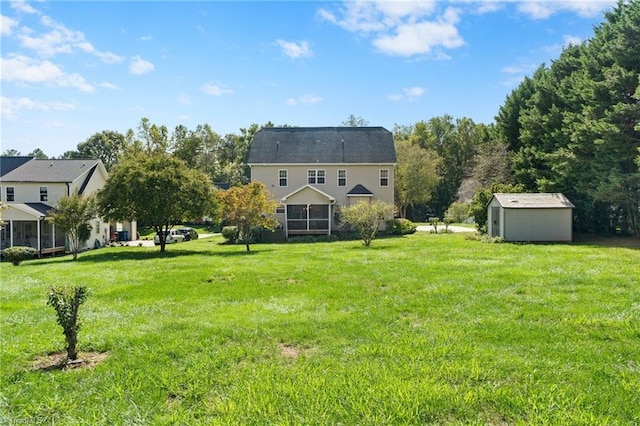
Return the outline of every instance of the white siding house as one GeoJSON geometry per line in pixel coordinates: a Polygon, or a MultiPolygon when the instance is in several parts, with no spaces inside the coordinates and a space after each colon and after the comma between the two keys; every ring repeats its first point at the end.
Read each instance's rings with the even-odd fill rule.
{"type": "MultiPolygon", "coordinates": [[[[55,207],[59,199],[77,192],[82,195],[94,194],[105,185],[108,175],[101,160],[93,159],[37,159],[29,157],[16,157],[0,156],[0,200],[5,208],[0,213],[1,218],[5,223],[0,232],[0,250],[12,246],[29,246],[34,248],[41,254],[64,252],[67,245],[66,236],[50,221],[50,213],[55,207]]],[[[92,230],[86,246],[93,247],[96,241],[104,245],[109,239],[111,234],[110,225],[96,216],[90,223],[92,230]]],[[[125,223],[129,235],[134,236],[136,232],[136,223],[125,223]]]]}
{"type": "Polygon", "coordinates": [[[487,208],[487,230],[489,235],[496,237],[501,237],[508,241],[572,242],[572,215],[574,206],[562,193],[497,193],[492,196],[487,208]]]}

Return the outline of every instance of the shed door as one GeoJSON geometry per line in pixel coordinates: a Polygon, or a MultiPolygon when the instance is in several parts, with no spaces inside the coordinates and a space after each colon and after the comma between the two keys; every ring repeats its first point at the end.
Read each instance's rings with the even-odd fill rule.
{"type": "Polygon", "coordinates": [[[500,208],[498,207],[491,207],[491,218],[492,222],[490,226],[491,226],[491,232],[490,230],[491,237],[495,237],[499,236],[500,222],[500,208]]]}

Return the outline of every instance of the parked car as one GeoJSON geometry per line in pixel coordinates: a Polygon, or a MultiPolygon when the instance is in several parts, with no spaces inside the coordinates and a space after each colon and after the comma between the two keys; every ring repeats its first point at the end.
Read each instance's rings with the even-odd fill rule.
{"type": "MultiPolygon", "coordinates": [[[[181,242],[183,242],[185,239],[184,235],[177,230],[173,229],[165,232],[165,244],[171,244],[181,242]]],[[[160,245],[160,236],[158,232],[154,237],[154,245],[160,245]]]]}
{"type": "Polygon", "coordinates": [[[192,228],[186,227],[181,227],[183,228],[178,228],[177,231],[181,233],[184,237],[184,241],[188,241],[198,239],[199,236],[196,230],[192,228]]]}

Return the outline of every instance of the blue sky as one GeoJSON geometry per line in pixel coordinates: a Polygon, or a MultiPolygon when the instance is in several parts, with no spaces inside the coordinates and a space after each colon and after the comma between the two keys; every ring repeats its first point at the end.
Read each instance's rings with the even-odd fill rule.
{"type": "Polygon", "coordinates": [[[312,1],[247,2],[191,1],[66,1],[0,2],[1,46],[2,152],[13,148],[25,154],[39,147],[49,156],[58,156],[99,131],[136,129],[143,116],[172,130],[179,123],[190,129],[207,122],[218,134],[235,133],[253,123],[304,126],[337,126],[352,114],[391,131],[395,124],[407,125],[444,114],[490,124],[507,95],[542,63],[551,63],[568,43],[577,43],[592,36],[594,27],[604,21],[603,13],[615,5],[615,0],[513,1],[366,1],[338,2],[312,1]]]}

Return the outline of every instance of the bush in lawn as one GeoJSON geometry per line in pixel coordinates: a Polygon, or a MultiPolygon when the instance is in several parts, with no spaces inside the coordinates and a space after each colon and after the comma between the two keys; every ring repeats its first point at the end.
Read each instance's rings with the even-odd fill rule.
{"type": "Polygon", "coordinates": [[[447,218],[451,223],[462,223],[470,217],[470,204],[462,202],[453,202],[450,206],[446,212],[444,218],[446,222],[447,218]]]}
{"type": "Polygon", "coordinates": [[[394,205],[378,201],[371,202],[373,203],[362,202],[343,208],[341,213],[343,225],[347,225],[356,229],[364,245],[368,247],[376,235],[379,228],[380,222],[384,221],[393,216],[394,210],[394,205]]]}
{"type": "Polygon", "coordinates": [[[429,219],[429,223],[432,225],[433,229],[432,233],[438,233],[438,231],[437,227],[440,221],[440,218],[436,217],[430,217],[429,219]]]}
{"type": "Polygon", "coordinates": [[[57,314],[57,322],[63,329],[63,333],[67,343],[67,357],[68,361],[75,361],[77,358],[77,338],[80,327],[80,322],[78,318],[78,310],[80,305],[86,300],[87,294],[87,288],[80,286],[74,287],[53,287],[48,290],[48,300],[47,304],[55,309],[57,314]]]}
{"type": "Polygon", "coordinates": [[[403,218],[398,218],[386,221],[386,228],[388,233],[394,235],[401,235],[412,234],[416,232],[417,226],[411,221],[407,219],[403,218]]]}
{"type": "Polygon", "coordinates": [[[14,266],[18,266],[22,261],[28,260],[33,258],[36,253],[35,249],[31,247],[21,246],[15,246],[4,249],[2,253],[3,258],[11,262],[14,266]]]}
{"type": "Polygon", "coordinates": [[[239,232],[237,226],[225,226],[224,228],[223,226],[221,233],[224,238],[228,241],[234,243],[235,243],[238,237],[239,232]]]}

